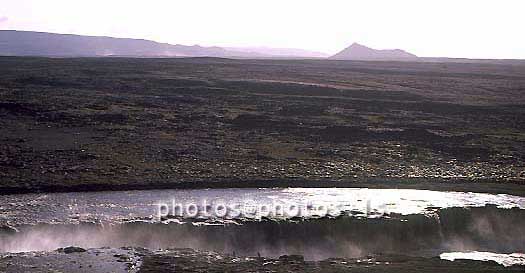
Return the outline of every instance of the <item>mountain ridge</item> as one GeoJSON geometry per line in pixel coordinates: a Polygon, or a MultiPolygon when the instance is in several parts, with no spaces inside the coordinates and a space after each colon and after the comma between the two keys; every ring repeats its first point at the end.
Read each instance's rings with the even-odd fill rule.
{"type": "Polygon", "coordinates": [[[140,57],[203,57],[260,58],[321,58],[328,57],[328,54],[299,49],[284,49],[264,47],[222,47],[214,46],[206,47],[198,45],[186,45],[163,43],[145,39],[125,38],[120,38],[105,36],[96,36],[72,34],[63,34],[32,31],[0,30],[0,55],[9,56],[36,56],[59,57],[105,57],[109,56],[140,57]]]}
{"type": "Polygon", "coordinates": [[[525,59],[478,59],[439,57],[419,57],[400,49],[386,50],[376,50],[357,43],[353,44],[336,54],[331,56],[325,53],[302,49],[261,47],[227,47],[173,44],[156,42],[152,40],[131,38],[120,38],[105,36],[92,36],[73,34],[63,34],[33,31],[5,30],[0,30],[0,56],[26,56],[49,57],[130,57],[135,58],[146,57],[159,58],[172,57],[206,57],[252,59],[310,59],[343,60],[431,62],[462,63],[485,63],[525,65],[525,59]]]}
{"type": "Polygon", "coordinates": [[[200,56],[223,57],[234,53],[219,47],[204,47],[197,45],[191,46],[166,44],[144,39],[120,38],[101,36],[91,36],[72,34],[62,34],[43,32],[8,30],[0,30],[0,55],[15,56],[62,56],[66,57],[115,56],[129,56],[152,57],[160,56],[171,57],[200,56]]]}

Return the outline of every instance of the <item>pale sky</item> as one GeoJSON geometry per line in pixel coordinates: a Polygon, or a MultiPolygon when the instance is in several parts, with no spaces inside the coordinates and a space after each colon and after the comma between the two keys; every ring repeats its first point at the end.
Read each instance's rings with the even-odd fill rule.
{"type": "Polygon", "coordinates": [[[525,59],[525,0],[310,0],[151,0],[147,1],[119,0],[0,0],[0,29],[26,30],[149,39],[157,41],[178,44],[212,46],[256,46],[300,48],[333,54],[354,42],[358,42],[377,49],[401,48],[419,56],[486,58],[514,58],[525,59]]]}

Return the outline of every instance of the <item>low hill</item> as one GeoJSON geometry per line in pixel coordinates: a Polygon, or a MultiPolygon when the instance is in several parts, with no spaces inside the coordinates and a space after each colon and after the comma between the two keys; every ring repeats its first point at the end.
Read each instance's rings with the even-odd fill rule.
{"type": "Polygon", "coordinates": [[[350,46],[346,48],[338,53],[330,57],[331,59],[344,60],[408,60],[417,60],[418,57],[415,55],[399,49],[385,50],[379,50],[373,49],[357,43],[355,43],[350,46]]]}

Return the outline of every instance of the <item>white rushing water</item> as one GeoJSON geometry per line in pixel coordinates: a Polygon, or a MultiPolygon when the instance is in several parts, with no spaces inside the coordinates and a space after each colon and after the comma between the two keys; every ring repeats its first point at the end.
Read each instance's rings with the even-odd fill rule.
{"type": "Polygon", "coordinates": [[[150,221],[158,220],[160,203],[169,208],[178,203],[184,207],[193,204],[200,209],[207,205],[212,209],[222,206],[230,206],[239,205],[255,217],[266,216],[267,212],[278,207],[288,209],[278,217],[289,218],[296,216],[309,217],[328,212],[336,216],[342,210],[361,217],[377,217],[385,213],[410,214],[427,214],[438,208],[465,207],[479,207],[492,204],[500,208],[516,208],[525,209],[525,198],[513,195],[455,192],[444,192],[424,190],[402,189],[333,188],[297,188],[279,189],[266,188],[262,189],[213,189],[125,191],[68,193],[25,194],[0,196],[0,225],[8,225],[12,226],[41,223],[53,223],[57,224],[87,222],[102,222],[117,223],[129,221],[144,220],[150,221]]]}
{"type": "Polygon", "coordinates": [[[328,188],[262,188],[258,189],[208,189],[54,193],[6,195],[0,197],[0,252],[17,252],[50,250],[71,245],[96,248],[101,247],[142,246],[150,248],[185,247],[216,250],[243,251],[250,255],[260,252],[266,255],[294,253],[300,250],[301,254],[314,259],[343,256],[352,257],[385,251],[405,254],[411,246],[413,255],[422,252],[448,260],[463,259],[495,261],[506,266],[524,263],[524,253],[498,254],[524,251],[521,246],[525,239],[520,218],[525,207],[525,198],[506,194],[490,194],[463,192],[446,192],[406,189],[328,188]],[[295,221],[298,217],[303,218],[342,214],[363,218],[391,217],[395,214],[404,215],[426,215],[414,217],[403,217],[403,229],[394,221],[370,220],[371,225],[367,228],[358,221],[346,221],[347,219],[323,219],[319,221],[295,221]],[[471,218],[463,218],[461,213],[429,218],[424,216],[436,216],[436,211],[442,209],[483,207],[489,204],[502,209],[518,208],[515,210],[476,210],[482,212],[471,218]],[[159,218],[164,212],[160,208],[169,210],[179,204],[181,209],[193,206],[199,213],[197,222],[179,218],[159,218]],[[200,229],[199,225],[211,225],[229,223],[227,218],[245,220],[262,217],[292,220],[286,226],[279,222],[266,223],[250,222],[238,229],[239,221],[232,221],[233,225],[200,229]],[[221,216],[218,208],[241,206],[243,214],[221,216]],[[192,225],[163,225],[170,222],[191,222],[192,225]],[[315,230],[321,234],[302,234],[306,230],[315,230]],[[242,245],[246,237],[248,233],[251,240],[247,245],[242,245]],[[80,223],[101,223],[101,225],[75,225],[80,223]],[[147,223],[161,221],[165,224],[152,225],[147,223]],[[216,235],[227,231],[225,238],[216,235]],[[132,221],[132,225],[117,225],[132,221]],[[273,234],[276,229],[282,233],[273,234]],[[457,231],[464,233],[458,237],[457,231]],[[465,225],[458,229],[457,225],[465,225]]]}
{"type": "Polygon", "coordinates": [[[450,252],[441,254],[440,257],[441,259],[453,261],[458,259],[462,259],[484,261],[493,261],[505,266],[520,265],[525,265],[525,254],[521,253],[503,254],[494,253],[488,252],[483,252],[473,251],[471,252],[450,252]]]}

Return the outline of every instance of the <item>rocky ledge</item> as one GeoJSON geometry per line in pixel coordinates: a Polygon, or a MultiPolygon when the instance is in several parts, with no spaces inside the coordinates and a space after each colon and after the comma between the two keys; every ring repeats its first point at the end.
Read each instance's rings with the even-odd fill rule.
{"type": "Polygon", "coordinates": [[[298,255],[287,255],[276,258],[254,257],[243,257],[233,254],[227,254],[189,249],[173,249],[152,251],[144,248],[133,248],[129,247],[116,249],[107,248],[93,249],[82,249],[75,246],[48,252],[35,252],[11,254],[0,254],[0,272],[420,272],[523,272],[523,266],[515,266],[505,267],[495,262],[488,262],[465,260],[448,261],[435,257],[429,258],[398,255],[373,255],[360,258],[345,259],[333,258],[320,261],[305,261],[303,257],[298,255]]]}

